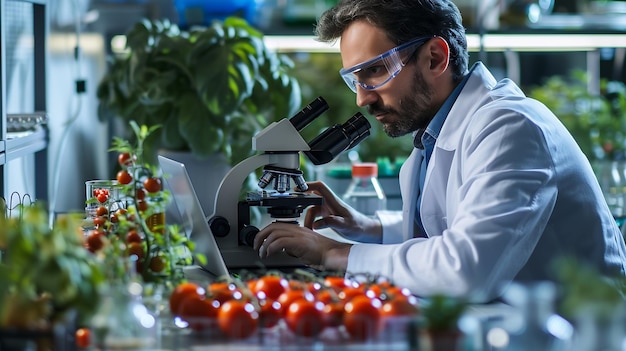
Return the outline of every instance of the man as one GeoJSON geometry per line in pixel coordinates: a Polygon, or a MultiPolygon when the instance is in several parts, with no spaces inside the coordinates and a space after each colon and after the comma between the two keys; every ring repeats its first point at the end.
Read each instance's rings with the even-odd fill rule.
{"type": "Polygon", "coordinates": [[[626,250],[620,231],[610,213],[589,162],[566,129],[544,105],[529,98],[510,80],[496,81],[483,64],[478,63],[469,69],[466,39],[458,8],[448,0],[343,0],[322,15],[315,30],[321,41],[331,41],[339,38],[343,68],[340,72],[350,89],[356,92],[356,105],[368,108],[391,138],[413,132],[415,148],[399,173],[404,209],[394,216],[382,213],[373,219],[358,213],[340,200],[321,182],[310,182],[309,190],[324,197],[324,205],[308,209],[303,227],[280,223],[271,224],[258,233],[254,245],[262,258],[284,250],[309,264],[332,270],[383,275],[423,297],[437,293],[466,297],[474,301],[488,301],[499,296],[506,282],[552,279],[551,265],[556,257],[572,256],[608,275],[625,275],[626,250]],[[329,239],[313,230],[331,227],[346,238],[364,242],[354,245],[329,239]]]}

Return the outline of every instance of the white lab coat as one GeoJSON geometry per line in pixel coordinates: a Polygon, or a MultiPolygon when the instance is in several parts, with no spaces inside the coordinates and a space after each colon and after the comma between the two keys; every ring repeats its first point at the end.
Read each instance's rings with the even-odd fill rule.
{"type": "Polygon", "coordinates": [[[414,238],[414,219],[422,150],[415,149],[402,167],[400,174],[400,185],[403,201],[402,213],[378,213],[383,225],[382,244],[356,244],[350,250],[347,270],[352,273],[367,272],[379,274],[409,288],[415,295],[426,296],[438,293],[467,297],[474,301],[487,301],[498,296],[507,283],[513,280],[528,281],[554,278],[550,269],[554,258],[573,255],[594,265],[604,273],[626,274],[626,250],[622,236],[607,207],[591,166],[567,130],[551,112],[538,102],[524,96],[521,90],[507,78],[498,83],[484,65],[477,63],[448,116],[435,145],[426,176],[420,211],[427,238],[414,238]]]}

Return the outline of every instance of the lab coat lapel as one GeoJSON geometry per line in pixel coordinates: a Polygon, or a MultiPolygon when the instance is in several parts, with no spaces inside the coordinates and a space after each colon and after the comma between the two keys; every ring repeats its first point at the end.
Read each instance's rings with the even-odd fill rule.
{"type": "Polygon", "coordinates": [[[455,150],[447,150],[435,148],[431,157],[429,166],[427,169],[424,187],[424,191],[420,208],[422,223],[427,236],[440,235],[448,226],[446,213],[447,185],[450,174],[451,164],[455,154],[455,150]]]}
{"type": "Polygon", "coordinates": [[[448,218],[452,218],[456,215],[458,202],[457,194],[448,191],[448,185],[450,177],[459,177],[461,171],[460,166],[454,163],[456,148],[463,133],[467,131],[469,120],[465,117],[474,113],[477,108],[483,104],[480,97],[485,95],[487,91],[492,89],[497,83],[494,77],[490,74],[482,63],[476,63],[471,71],[471,75],[448,115],[436,142],[426,175],[420,210],[423,226],[428,236],[439,235],[448,228],[448,218]]]}
{"type": "Polygon", "coordinates": [[[412,152],[401,168],[399,175],[399,181],[402,199],[403,222],[402,227],[402,232],[403,240],[407,240],[411,238],[416,229],[415,219],[416,211],[416,201],[419,189],[419,177],[422,158],[423,158],[423,151],[419,149],[414,148],[412,152]]]}

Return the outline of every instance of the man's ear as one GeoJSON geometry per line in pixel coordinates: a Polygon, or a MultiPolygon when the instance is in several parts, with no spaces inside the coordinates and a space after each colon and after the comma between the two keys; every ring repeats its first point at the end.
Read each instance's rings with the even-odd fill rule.
{"type": "Polygon", "coordinates": [[[436,36],[427,43],[430,56],[430,68],[433,73],[438,76],[444,73],[449,65],[450,55],[450,51],[449,46],[446,40],[440,37],[436,36]]]}

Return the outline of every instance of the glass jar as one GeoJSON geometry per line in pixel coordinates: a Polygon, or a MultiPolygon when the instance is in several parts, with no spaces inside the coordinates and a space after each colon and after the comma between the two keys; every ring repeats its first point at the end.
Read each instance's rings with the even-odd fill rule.
{"type": "Polygon", "coordinates": [[[112,285],[102,296],[100,307],[90,323],[94,334],[96,350],[129,350],[136,351],[153,350],[157,343],[157,325],[155,317],[142,302],[142,285],[137,282],[123,283],[119,282],[112,285]]]}
{"type": "Polygon", "coordinates": [[[90,180],[85,182],[86,196],[86,207],[85,209],[87,218],[95,218],[97,209],[101,206],[105,206],[110,214],[111,213],[122,207],[120,201],[120,188],[119,188],[116,180],[90,180]]]}
{"type": "Polygon", "coordinates": [[[551,351],[567,351],[572,350],[572,344],[574,328],[567,320],[555,312],[556,287],[554,283],[547,281],[537,281],[539,282],[520,283],[514,282],[508,287],[503,296],[504,300],[514,308],[514,313],[508,315],[501,328],[494,328],[489,331],[487,339],[491,341],[490,345],[500,347],[512,351],[540,350],[551,351]]]}

